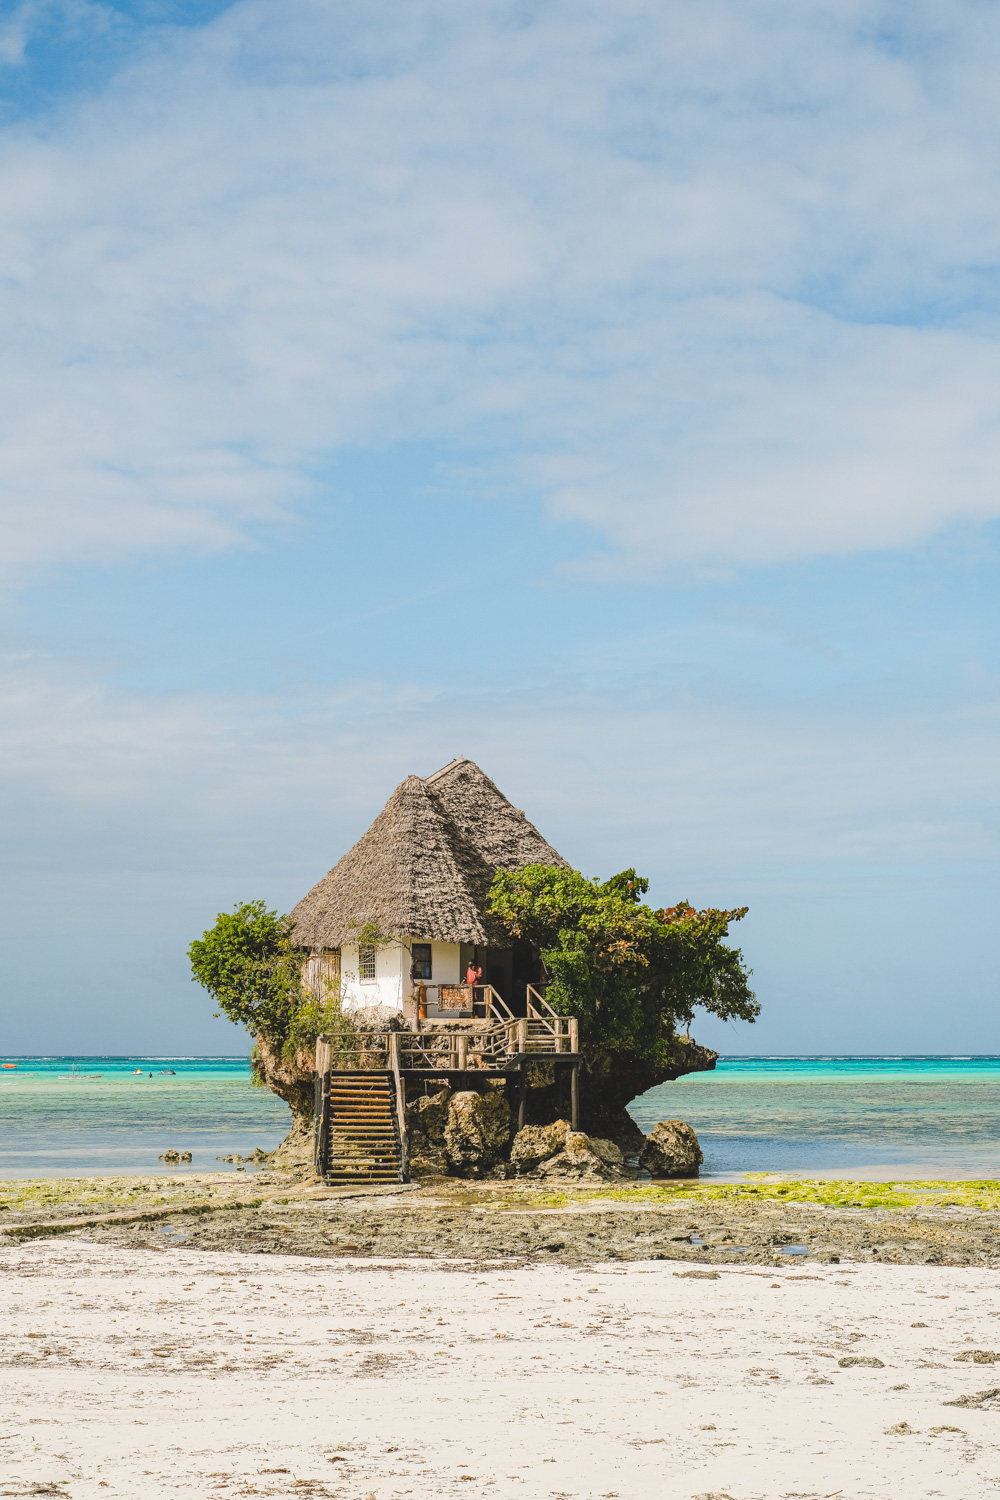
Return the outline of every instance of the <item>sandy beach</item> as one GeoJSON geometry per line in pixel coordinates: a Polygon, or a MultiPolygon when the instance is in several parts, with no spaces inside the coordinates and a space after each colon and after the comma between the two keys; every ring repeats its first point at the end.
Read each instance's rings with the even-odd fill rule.
{"type": "Polygon", "coordinates": [[[0,1249],[3,1312],[0,1495],[102,1496],[313,1495],[358,1500],[453,1494],[593,1500],[732,1496],[734,1500],[941,1496],[965,1500],[1000,1492],[1000,1410],[950,1404],[1000,1385],[994,1366],[956,1360],[956,1354],[1000,1344],[1000,1286],[989,1268],[908,1265],[692,1266],[673,1260],[590,1265],[346,1258],[142,1248],[61,1237],[11,1244],[0,1249]],[[881,1361],[841,1367],[842,1358],[881,1361]]]}

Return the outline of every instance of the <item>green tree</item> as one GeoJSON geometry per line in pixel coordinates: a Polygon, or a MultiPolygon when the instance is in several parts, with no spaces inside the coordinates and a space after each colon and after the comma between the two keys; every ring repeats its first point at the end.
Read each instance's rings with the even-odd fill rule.
{"type": "Polygon", "coordinates": [[[189,946],[193,978],[213,996],[221,1014],[280,1051],[291,1039],[304,998],[301,982],[302,951],[294,948],[290,942],[291,919],[268,909],[262,900],[237,905],[232,912],[219,913],[215,925],[189,946]]]}
{"type": "MultiPolygon", "coordinates": [[[[313,1077],[315,1041],[320,1034],[330,1034],[335,1050],[353,1065],[360,1040],[354,1020],[343,1012],[339,984],[325,981],[319,994],[303,984],[302,971],[307,952],[291,944],[292,919],[268,909],[262,900],[237,905],[232,912],[218,914],[215,925],[189,946],[193,979],[211,993],[220,1013],[248,1030],[255,1040],[251,1058],[254,1083],[268,1087],[291,1106],[294,1126],[282,1146],[286,1165],[305,1164],[311,1155],[314,1092],[313,1077]]],[[[359,941],[379,941],[374,929],[364,928],[359,941]]]]}
{"type": "MultiPolygon", "coordinates": [[[[686,1036],[696,1007],[724,1019],[755,1020],[759,1010],[740,951],[726,943],[730,923],[740,920],[748,909],[696,911],[688,902],[656,911],[642,901],[649,883],[629,869],[604,882],[546,865],[534,865],[514,872],[499,871],[492,887],[492,908],[512,937],[532,944],[539,952],[547,979],[546,998],[556,1011],[579,1018],[585,1107],[590,1124],[623,1135],[625,1103],[654,1084],[689,1070],[694,1054],[686,1036]]],[[[714,1066],[714,1054],[707,1053],[695,1066],[714,1066]]]]}

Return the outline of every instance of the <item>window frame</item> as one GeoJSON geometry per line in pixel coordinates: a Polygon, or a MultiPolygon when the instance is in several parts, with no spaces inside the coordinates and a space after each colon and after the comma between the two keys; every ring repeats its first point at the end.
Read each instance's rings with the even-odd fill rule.
{"type": "Polygon", "coordinates": [[[419,943],[413,942],[410,949],[411,955],[411,972],[417,967],[418,963],[426,963],[426,972],[412,976],[420,982],[429,982],[432,978],[433,964],[432,943],[419,943]],[[418,949],[426,952],[426,959],[418,959],[416,954],[418,949]]]}
{"type": "Polygon", "coordinates": [[[375,944],[363,944],[358,947],[359,982],[363,984],[377,983],[377,950],[375,944]]]}

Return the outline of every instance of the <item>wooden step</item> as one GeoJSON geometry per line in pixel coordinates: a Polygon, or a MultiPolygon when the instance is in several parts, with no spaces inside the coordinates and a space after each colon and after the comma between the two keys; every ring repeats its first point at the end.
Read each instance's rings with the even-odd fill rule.
{"type": "Polygon", "coordinates": [[[332,1184],[392,1183],[400,1181],[400,1163],[395,1112],[395,1087],[387,1073],[359,1072],[335,1072],[330,1077],[328,1129],[325,1179],[332,1184]]]}

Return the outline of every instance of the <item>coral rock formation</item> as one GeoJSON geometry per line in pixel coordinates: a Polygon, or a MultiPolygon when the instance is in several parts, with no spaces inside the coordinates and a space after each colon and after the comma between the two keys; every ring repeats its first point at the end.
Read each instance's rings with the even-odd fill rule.
{"type": "Polygon", "coordinates": [[[569,1124],[563,1119],[548,1125],[528,1125],[519,1131],[512,1145],[510,1156],[511,1164],[518,1173],[525,1174],[533,1171],[542,1163],[563,1150],[570,1130],[569,1124]]]}
{"type": "Polygon", "coordinates": [[[429,1174],[446,1175],[448,1171],[448,1159],[445,1149],[445,1134],[451,1090],[446,1087],[435,1094],[416,1098],[406,1105],[407,1134],[409,1143],[411,1171],[418,1177],[429,1174]]]}
{"type": "Polygon", "coordinates": [[[511,1134],[510,1110],[505,1097],[498,1091],[491,1090],[481,1093],[471,1091],[455,1093],[450,1100],[444,1131],[444,1147],[450,1171],[455,1175],[466,1177],[483,1177],[506,1156],[511,1134]]]}
{"type": "Polygon", "coordinates": [[[517,1173],[542,1178],[585,1180],[611,1180],[623,1175],[624,1159],[621,1151],[612,1141],[592,1138],[581,1132],[573,1132],[564,1119],[547,1126],[526,1126],[516,1136],[510,1154],[511,1165],[517,1173]]]}
{"type": "Polygon", "coordinates": [[[654,1178],[684,1177],[697,1177],[704,1158],[695,1133],[691,1126],[680,1120],[674,1119],[658,1123],[647,1137],[639,1155],[639,1166],[649,1171],[654,1178]]]}

